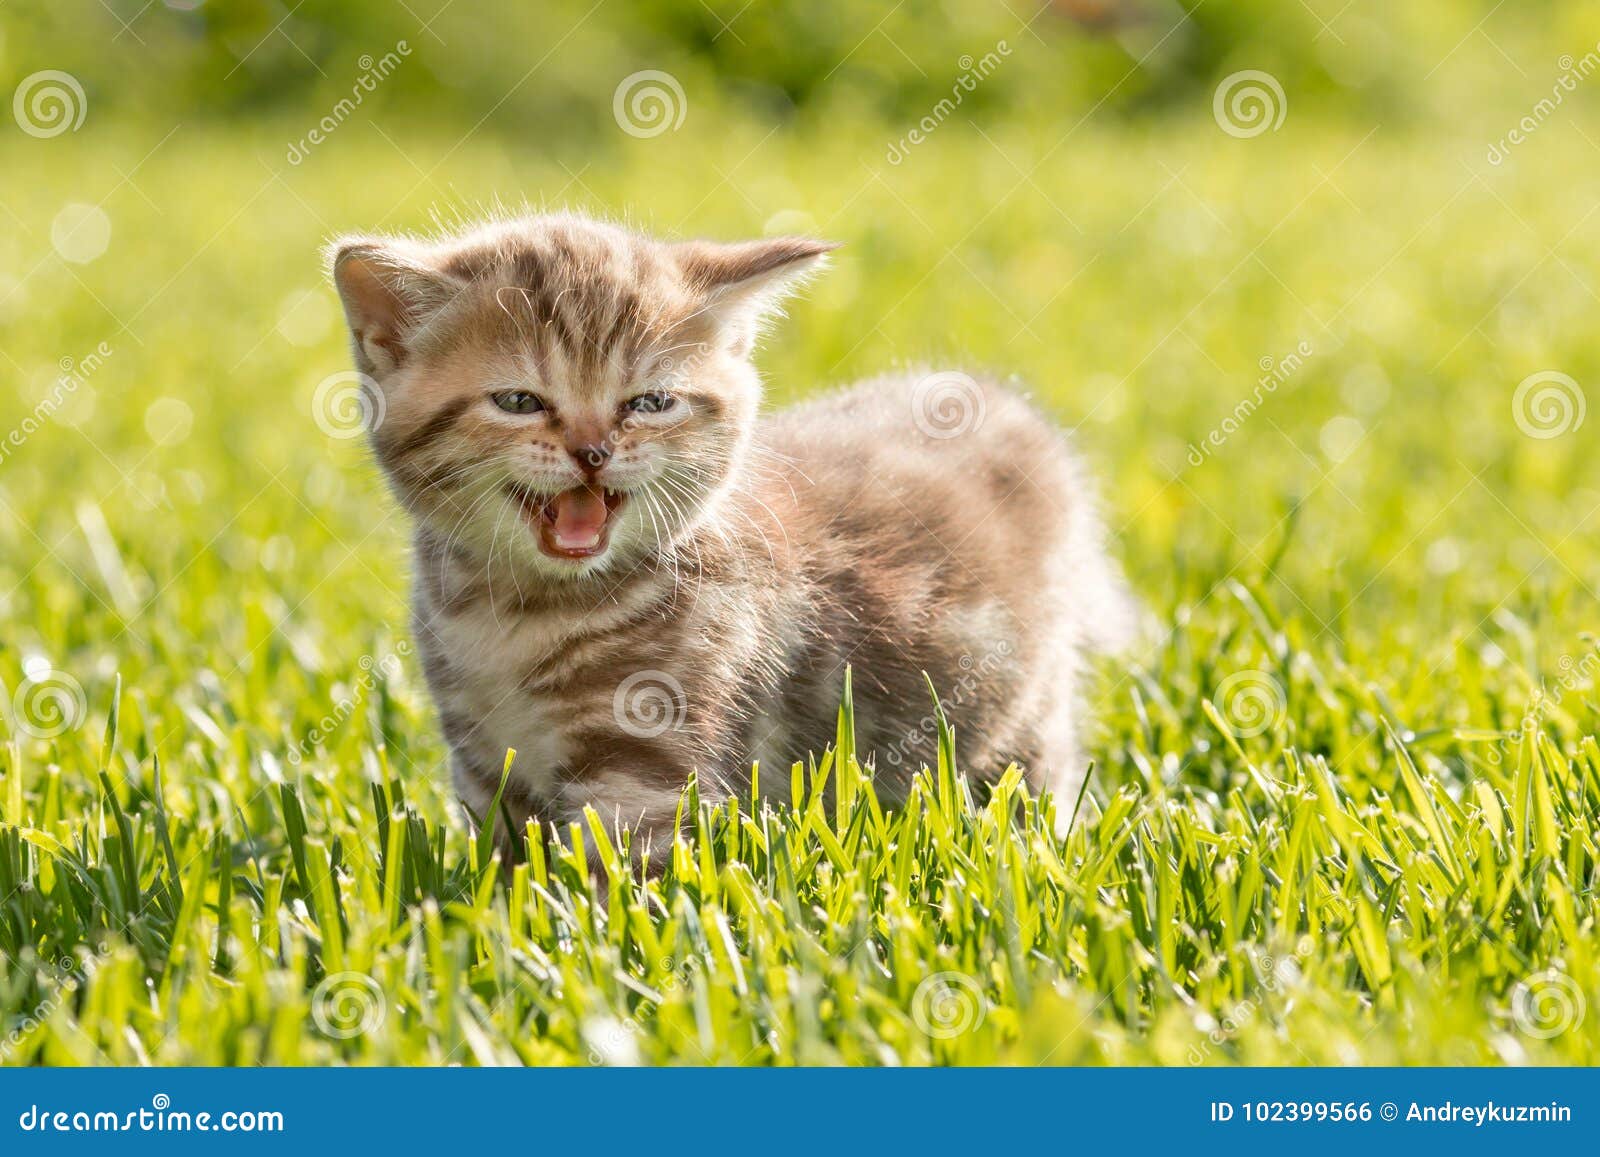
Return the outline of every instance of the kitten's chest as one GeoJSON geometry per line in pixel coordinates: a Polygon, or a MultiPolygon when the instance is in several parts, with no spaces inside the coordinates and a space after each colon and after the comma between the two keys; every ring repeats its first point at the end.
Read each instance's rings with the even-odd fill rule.
{"type": "Polygon", "coordinates": [[[520,785],[537,795],[546,795],[556,782],[558,770],[570,756],[560,719],[550,703],[527,689],[528,674],[560,646],[560,631],[537,616],[508,617],[488,609],[434,620],[429,625],[430,641],[441,651],[450,672],[449,683],[438,691],[440,707],[457,721],[452,743],[477,771],[497,777],[508,748],[517,752],[513,773],[520,785]]]}

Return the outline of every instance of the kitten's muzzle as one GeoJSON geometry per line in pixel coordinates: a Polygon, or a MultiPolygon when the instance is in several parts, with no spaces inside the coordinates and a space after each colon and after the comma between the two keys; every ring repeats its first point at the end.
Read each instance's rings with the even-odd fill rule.
{"type": "Polygon", "coordinates": [[[574,487],[549,495],[542,495],[518,484],[512,484],[506,489],[518,501],[525,519],[536,535],[542,552],[552,557],[569,560],[580,560],[599,556],[607,550],[613,517],[627,499],[622,492],[589,485],[574,487]]]}

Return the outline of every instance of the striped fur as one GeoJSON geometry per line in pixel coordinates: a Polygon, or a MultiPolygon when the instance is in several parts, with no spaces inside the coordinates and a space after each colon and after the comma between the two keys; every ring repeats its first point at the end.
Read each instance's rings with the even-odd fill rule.
{"type": "Polygon", "coordinates": [[[1105,554],[1089,485],[1060,435],[1017,395],[991,383],[971,383],[983,421],[955,438],[928,431],[916,378],[886,378],[761,419],[759,380],[747,359],[760,325],[784,292],[823,262],[828,245],[804,239],[670,245],[578,216],[511,220],[437,242],[354,237],[337,245],[333,261],[359,368],[374,378],[385,402],[372,444],[398,498],[414,517],[414,628],[463,799],[481,816],[494,793],[507,747],[518,751],[507,799],[514,818],[568,823],[588,806],[665,844],[683,785],[692,771],[708,797],[749,790],[751,760],[779,770],[828,741],[846,664],[854,668],[859,737],[891,795],[935,752],[924,672],[952,702],[963,764],[980,776],[1024,760],[1035,783],[1070,791],[1081,778],[1079,689],[1087,653],[1115,642],[1129,617],[1119,577],[1105,554]],[[623,495],[602,554],[580,560],[550,555],[518,494],[554,495],[585,484],[623,495]],[[507,414],[490,396],[510,388],[534,392],[546,407],[536,414],[507,414]],[[665,413],[628,410],[639,394],[671,396],[665,413]],[[577,449],[598,446],[608,457],[587,475],[577,449]]]}

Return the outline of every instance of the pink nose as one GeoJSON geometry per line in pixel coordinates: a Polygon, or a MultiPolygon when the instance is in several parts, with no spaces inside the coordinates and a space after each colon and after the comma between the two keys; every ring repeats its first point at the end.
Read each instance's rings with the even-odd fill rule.
{"type": "Polygon", "coordinates": [[[611,449],[603,443],[592,443],[569,448],[569,453],[582,470],[590,474],[597,473],[608,461],[611,456],[611,449]]]}

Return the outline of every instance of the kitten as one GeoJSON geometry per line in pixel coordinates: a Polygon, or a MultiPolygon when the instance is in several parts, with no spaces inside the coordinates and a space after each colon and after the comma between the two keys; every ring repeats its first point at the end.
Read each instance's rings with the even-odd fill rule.
{"type": "Polygon", "coordinates": [[[667,243],[573,215],[503,221],[439,242],[357,237],[336,244],[332,271],[352,332],[356,366],[374,382],[375,454],[414,522],[414,630],[464,801],[482,818],[500,782],[506,749],[517,751],[505,799],[514,820],[566,824],[591,804],[604,816],[668,847],[681,790],[692,770],[706,799],[749,792],[752,759],[786,792],[789,765],[831,740],[846,664],[852,665],[859,745],[888,799],[904,793],[915,770],[937,756],[925,671],[952,712],[961,766],[991,779],[1014,759],[1069,808],[1084,774],[1080,689],[1087,655],[1119,641],[1130,613],[1083,471],[1058,432],[1014,392],[958,374],[884,377],[764,418],[751,353],[762,321],[833,247],[811,239],[667,243]]]}

